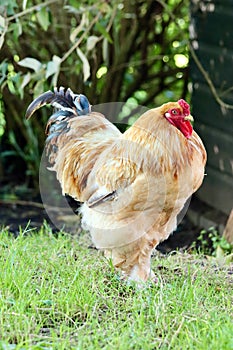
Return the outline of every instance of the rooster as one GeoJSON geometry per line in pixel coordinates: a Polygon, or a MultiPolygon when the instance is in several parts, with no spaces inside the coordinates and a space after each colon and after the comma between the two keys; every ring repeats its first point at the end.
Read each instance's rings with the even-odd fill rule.
{"type": "Polygon", "coordinates": [[[31,103],[26,112],[27,120],[38,109],[48,103],[55,108],[55,112],[48,120],[46,130],[47,135],[46,146],[46,151],[51,168],[55,172],[62,189],[63,195],[67,194],[76,200],[83,203],[80,209],[82,216],[82,227],[90,232],[93,242],[98,249],[104,250],[106,256],[111,259],[114,267],[122,272],[122,278],[135,281],[139,284],[155,276],[151,268],[151,255],[154,248],[174,231],[177,225],[177,216],[184,206],[186,201],[202,184],[206,159],[206,152],[201,140],[193,128],[191,122],[193,118],[190,114],[190,106],[182,99],[177,102],[168,102],[159,107],[151,109],[144,113],[132,126],[122,133],[102,114],[91,111],[91,106],[85,95],[73,93],[71,89],[62,87],[44,93],[31,103]]]}

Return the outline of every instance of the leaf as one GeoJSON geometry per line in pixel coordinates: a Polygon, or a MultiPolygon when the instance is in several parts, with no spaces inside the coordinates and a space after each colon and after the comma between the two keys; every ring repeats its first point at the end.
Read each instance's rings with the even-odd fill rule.
{"type": "Polygon", "coordinates": [[[86,47],[88,52],[89,51],[90,51],[95,47],[96,43],[101,39],[98,37],[93,35],[89,37],[88,36],[86,47]]]}
{"type": "Polygon", "coordinates": [[[47,63],[46,72],[46,79],[52,75],[58,73],[60,70],[60,66],[61,58],[55,55],[52,57],[52,61],[50,61],[47,63]]]}
{"type": "Polygon", "coordinates": [[[213,260],[220,266],[225,266],[230,264],[233,260],[233,253],[226,255],[225,254],[224,250],[219,246],[218,246],[215,253],[216,255],[216,257],[209,257],[209,259],[213,260]]]}
{"type": "Polygon", "coordinates": [[[81,60],[83,64],[83,72],[84,78],[83,80],[84,82],[89,78],[90,74],[90,65],[86,57],[83,53],[78,47],[77,49],[77,53],[81,60]]]}
{"type": "Polygon", "coordinates": [[[7,30],[7,23],[4,17],[0,15],[0,50],[4,42],[6,30],[7,30]]]}
{"type": "Polygon", "coordinates": [[[20,89],[24,89],[24,87],[30,82],[31,78],[31,74],[29,71],[27,74],[23,76],[23,79],[20,87],[22,88],[20,89]]]}
{"type": "Polygon", "coordinates": [[[50,24],[49,13],[46,7],[44,7],[38,12],[37,12],[36,16],[38,20],[39,23],[44,30],[44,31],[48,31],[47,30],[50,24]]]}
{"type": "Polygon", "coordinates": [[[233,262],[233,253],[229,254],[225,256],[226,264],[228,264],[228,265],[233,262]]]}
{"type": "Polygon", "coordinates": [[[24,93],[24,89],[26,85],[30,82],[31,78],[31,74],[29,71],[28,73],[20,77],[20,84],[18,86],[18,92],[20,96],[21,99],[23,99],[24,93]]]}
{"type": "Polygon", "coordinates": [[[219,260],[223,260],[225,255],[224,251],[218,244],[216,251],[216,259],[219,260]]]}
{"type": "Polygon", "coordinates": [[[27,57],[18,62],[18,66],[19,65],[23,67],[29,68],[35,71],[36,72],[38,72],[40,70],[42,66],[41,62],[36,59],[29,57],[27,57]]]}
{"type": "Polygon", "coordinates": [[[4,17],[0,15],[0,26],[1,28],[5,28],[6,21],[4,17]]]}
{"type": "Polygon", "coordinates": [[[2,33],[0,37],[0,50],[4,42],[5,34],[6,33],[2,33]]]}
{"type": "Polygon", "coordinates": [[[109,58],[108,54],[109,50],[108,52],[108,40],[105,38],[104,37],[102,48],[102,53],[104,62],[108,62],[108,56],[109,58]]]}
{"type": "Polygon", "coordinates": [[[1,157],[5,157],[17,155],[16,151],[10,150],[12,151],[7,151],[1,152],[1,157]]]}
{"type": "Polygon", "coordinates": [[[58,70],[53,76],[51,83],[53,87],[54,85],[54,87],[58,85],[57,84],[59,73],[60,70],[58,70]]]}
{"type": "Polygon", "coordinates": [[[44,81],[42,80],[38,80],[33,89],[33,97],[35,98],[37,97],[44,92],[44,81]]]}
{"type": "Polygon", "coordinates": [[[15,0],[1,0],[1,6],[6,8],[7,16],[10,16],[15,14],[14,8],[18,8],[17,1],[15,0]]]}
{"type": "Polygon", "coordinates": [[[27,6],[27,0],[23,0],[22,7],[23,10],[25,10],[27,6]]]}
{"type": "Polygon", "coordinates": [[[70,37],[70,41],[73,43],[78,35],[82,30],[84,30],[85,25],[88,24],[88,18],[86,13],[83,13],[81,21],[79,25],[71,32],[70,37]]]}
{"type": "Polygon", "coordinates": [[[18,38],[22,33],[22,26],[20,21],[18,20],[16,20],[16,22],[11,24],[9,29],[12,30],[13,30],[13,36],[16,41],[18,40],[18,38]]]}
{"type": "Polygon", "coordinates": [[[113,43],[113,41],[110,35],[107,31],[104,26],[103,26],[98,22],[97,21],[96,26],[97,30],[103,35],[103,37],[107,39],[109,41],[107,42],[113,43]]]}
{"type": "Polygon", "coordinates": [[[111,8],[107,2],[106,0],[106,2],[102,2],[102,4],[100,4],[99,10],[103,13],[111,13],[112,9],[111,8]]]}

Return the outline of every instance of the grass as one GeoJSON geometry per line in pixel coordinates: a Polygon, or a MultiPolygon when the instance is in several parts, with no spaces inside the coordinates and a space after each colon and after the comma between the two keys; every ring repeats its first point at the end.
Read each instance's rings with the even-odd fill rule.
{"type": "Polygon", "coordinates": [[[233,283],[232,266],[220,267],[216,266],[213,260],[207,260],[203,256],[177,253],[167,256],[156,255],[152,260],[153,269],[157,272],[158,283],[138,290],[120,281],[100,252],[79,243],[78,239],[64,233],[54,236],[47,226],[38,232],[22,232],[16,239],[3,229],[0,235],[0,349],[8,350],[15,349],[82,349],[112,349],[122,350],[135,349],[195,349],[228,350],[233,349],[233,283]]]}

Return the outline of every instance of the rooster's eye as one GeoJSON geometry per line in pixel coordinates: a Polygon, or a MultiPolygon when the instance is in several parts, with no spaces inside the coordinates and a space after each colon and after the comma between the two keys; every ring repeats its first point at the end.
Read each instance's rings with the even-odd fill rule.
{"type": "Polygon", "coordinates": [[[174,115],[177,115],[178,114],[177,110],[174,109],[170,112],[174,115]]]}

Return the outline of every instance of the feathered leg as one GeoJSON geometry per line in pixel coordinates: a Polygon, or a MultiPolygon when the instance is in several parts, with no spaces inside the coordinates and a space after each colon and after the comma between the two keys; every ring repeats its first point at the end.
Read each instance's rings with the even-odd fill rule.
{"type": "Polygon", "coordinates": [[[157,241],[155,239],[151,239],[146,233],[144,236],[137,240],[125,246],[105,251],[105,256],[112,259],[113,264],[115,268],[121,270],[123,275],[123,278],[137,282],[146,282],[149,278],[153,280],[155,276],[151,268],[151,254],[154,248],[157,244],[157,241]]]}

